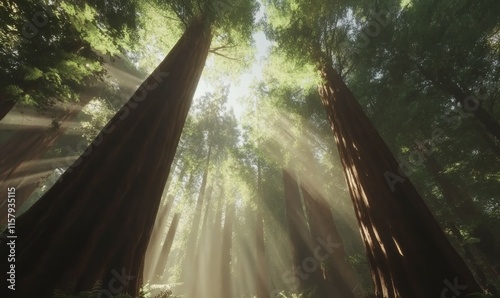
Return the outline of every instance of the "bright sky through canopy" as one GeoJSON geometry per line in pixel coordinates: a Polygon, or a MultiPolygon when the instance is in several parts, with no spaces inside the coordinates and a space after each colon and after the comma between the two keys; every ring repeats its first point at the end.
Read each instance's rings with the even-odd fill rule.
{"type": "MultiPolygon", "coordinates": [[[[261,30],[252,35],[257,50],[254,64],[237,79],[230,82],[229,83],[228,107],[233,109],[237,120],[241,117],[244,108],[240,102],[241,98],[249,94],[249,88],[252,81],[262,80],[262,73],[264,61],[272,44],[266,37],[263,31],[261,30]]],[[[202,76],[199,83],[194,98],[194,102],[207,92],[211,92],[214,91],[212,85],[207,82],[202,76]]],[[[262,3],[259,0],[260,6],[259,12],[256,15],[256,22],[259,22],[264,16],[264,11],[262,3]]],[[[228,82],[223,82],[223,84],[227,84],[228,82]]]]}

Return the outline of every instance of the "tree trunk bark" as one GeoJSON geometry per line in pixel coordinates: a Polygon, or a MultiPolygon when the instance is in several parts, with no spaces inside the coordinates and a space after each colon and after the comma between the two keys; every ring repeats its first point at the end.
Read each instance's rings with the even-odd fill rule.
{"type": "Polygon", "coordinates": [[[415,297],[424,298],[450,295],[454,285],[458,284],[460,295],[465,295],[482,291],[469,269],[449,242],[428,208],[410,181],[396,174],[399,168],[398,163],[338,73],[330,65],[324,66],[321,70],[325,82],[318,88],[334,133],[347,182],[372,270],[372,275],[376,296],[387,298],[406,297],[415,297]]]}
{"type": "Polygon", "coordinates": [[[170,226],[159,256],[158,261],[156,264],[155,274],[154,278],[158,281],[162,281],[161,280],[165,271],[167,262],[176,232],[178,223],[180,218],[180,214],[175,212],[170,226]]]}
{"type": "MultiPolygon", "coordinates": [[[[118,112],[77,161],[62,175],[60,180],[31,208],[17,220],[15,233],[21,236],[16,241],[16,294],[20,297],[52,297],[53,289],[64,288],[71,283],[75,285],[75,292],[91,289],[98,280],[102,281],[103,293],[109,294],[128,293],[137,297],[141,285],[144,257],[169,171],[189,108],[206,60],[212,37],[209,24],[201,18],[191,24],[171,51],[150,77],[145,81],[122,109],[118,112]]],[[[8,255],[8,247],[3,238],[0,250],[3,255],[8,255]]],[[[5,277],[2,281],[2,291],[7,288],[5,277]]]]}

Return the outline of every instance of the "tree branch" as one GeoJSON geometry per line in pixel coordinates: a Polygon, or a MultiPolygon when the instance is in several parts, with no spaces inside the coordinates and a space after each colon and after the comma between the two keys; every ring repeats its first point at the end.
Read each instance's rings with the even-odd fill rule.
{"type": "Polygon", "coordinates": [[[230,60],[237,61],[241,61],[240,59],[229,57],[214,50],[209,50],[209,53],[212,53],[219,56],[226,58],[230,60]]]}

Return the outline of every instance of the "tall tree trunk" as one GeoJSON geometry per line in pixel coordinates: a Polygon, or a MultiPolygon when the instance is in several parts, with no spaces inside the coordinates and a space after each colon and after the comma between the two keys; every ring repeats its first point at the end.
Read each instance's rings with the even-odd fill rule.
{"type": "Polygon", "coordinates": [[[452,286],[457,285],[462,296],[481,291],[468,267],[449,242],[428,208],[410,181],[398,175],[398,163],[340,76],[332,67],[328,65],[320,69],[325,82],[318,88],[333,130],[347,182],[372,270],[372,276],[377,296],[386,298],[407,297],[420,297],[425,298],[449,295],[452,286]]]}
{"type": "Polygon", "coordinates": [[[167,195],[166,203],[165,206],[160,206],[160,209],[156,217],[156,221],[153,229],[146,253],[145,260],[145,268],[150,269],[144,273],[146,280],[152,280],[157,277],[154,274],[156,265],[158,261],[161,251],[160,245],[162,240],[164,237],[165,223],[169,216],[173,201],[174,197],[173,195],[167,195]]]}
{"type": "MultiPolygon", "coordinates": [[[[323,290],[319,286],[321,281],[319,267],[319,262],[314,257],[310,234],[309,233],[306,219],[300,196],[299,185],[293,176],[287,170],[283,170],[284,187],[285,197],[285,210],[291,244],[293,252],[294,273],[298,280],[298,292],[310,293],[316,288],[317,292],[323,290]]],[[[320,297],[324,293],[319,293],[320,297]]]]}
{"type": "Polygon", "coordinates": [[[256,298],[269,298],[269,291],[267,283],[268,279],[266,267],[264,231],[264,221],[262,211],[263,200],[262,181],[262,173],[261,160],[262,159],[258,158],[257,167],[257,200],[256,223],[256,286],[256,298]]]}
{"type": "Polygon", "coordinates": [[[217,207],[215,217],[213,224],[210,228],[211,232],[210,242],[209,242],[207,247],[210,258],[208,268],[211,272],[210,276],[205,277],[211,284],[207,288],[202,290],[207,294],[203,297],[220,297],[220,275],[219,269],[221,265],[222,261],[221,256],[223,232],[223,227],[222,216],[224,204],[225,196],[224,188],[221,188],[221,191],[218,197],[217,207]]]}
{"type": "MultiPolygon", "coordinates": [[[[173,166],[170,171],[170,175],[168,176],[164,191],[162,195],[162,201],[164,201],[163,205],[160,203],[159,211],[158,211],[146,253],[145,258],[145,268],[149,268],[144,273],[146,280],[152,280],[154,277],[154,271],[160,252],[160,245],[162,240],[163,240],[166,227],[165,226],[165,221],[167,220],[173,205],[174,195],[168,194],[170,186],[172,182],[172,178],[176,168],[178,164],[178,160],[173,160],[173,166]]],[[[179,176],[178,179],[182,180],[184,176],[179,176]]],[[[181,170],[181,174],[183,175],[186,173],[181,170]]]]}
{"type": "Polygon", "coordinates": [[[180,218],[180,214],[175,212],[165,240],[163,243],[161,251],[159,255],[158,261],[156,264],[155,273],[154,277],[157,281],[161,281],[162,278],[165,271],[167,262],[176,232],[178,223],[180,218]]]}
{"type": "Polygon", "coordinates": [[[232,239],[234,220],[236,208],[235,203],[232,203],[226,207],[226,213],[225,215],[221,249],[220,256],[221,254],[220,277],[221,277],[219,282],[221,289],[220,296],[217,297],[226,298],[234,298],[232,287],[231,268],[231,261],[232,239]]]}
{"type": "MultiPolygon", "coordinates": [[[[343,241],[337,229],[330,206],[326,199],[321,195],[314,186],[310,186],[300,183],[300,187],[303,195],[305,207],[307,214],[311,236],[313,240],[321,239],[322,241],[335,243],[335,248],[331,251],[327,251],[326,255],[319,255],[314,257],[322,257],[320,277],[322,281],[321,285],[324,296],[335,298],[335,297],[344,298],[354,297],[353,289],[357,286],[356,274],[348,261],[344,248],[343,241]]],[[[320,173],[317,162],[314,158],[311,145],[305,141],[302,146],[302,151],[307,165],[312,175],[319,175],[320,173]]]]}
{"type": "Polygon", "coordinates": [[[212,203],[212,192],[213,188],[211,184],[207,189],[205,197],[206,197],[206,203],[205,212],[203,217],[203,221],[201,225],[201,230],[199,238],[199,243],[197,244],[197,248],[194,254],[194,267],[198,269],[191,272],[192,277],[196,284],[192,287],[192,291],[190,297],[203,297],[207,295],[207,290],[212,283],[206,278],[211,275],[212,270],[207,266],[210,261],[210,259],[207,254],[209,244],[212,240],[209,220],[210,214],[210,207],[212,203]],[[201,291],[203,295],[200,294],[201,291]]]}
{"type": "Polygon", "coordinates": [[[195,211],[193,217],[192,224],[188,240],[186,246],[187,249],[182,271],[182,275],[188,296],[192,296],[195,295],[196,287],[197,282],[195,276],[197,268],[195,260],[196,252],[198,248],[197,244],[200,226],[200,222],[202,213],[209,169],[212,147],[209,146],[206,163],[198,196],[195,211]]]}
{"type": "Polygon", "coordinates": [[[335,243],[335,248],[332,253],[321,257],[326,258],[322,264],[322,272],[321,276],[323,279],[325,287],[324,292],[327,293],[327,297],[337,298],[344,298],[355,297],[353,291],[356,285],[355,278],[355,274],[351,266],[348,262],[344,248],[343,241],[338,231],[329,205],[325,198],[318,193],[315,193],[313,189],[308,189],[301,184],[301,187],[309,220],[309,225],[312,239],[321,239],[326,242],[331,242],[335,243]]]}
{"type": "MultiPolygon", "coordinates": [[[[17,220],[15,233],[23,237],[16,238],[16,294],[20,297],[51,297],[54,289],[67,287],[69,283],[74,283],[76,291],[89,290],[97,280],[102,281],[103,291],[108,294],[127,293],[137,296],[141,285],[145,253],[170,168],[196,87],[204,66],[212,38],[209,24],[201,18],[191,24],[171,51],[155,71],[139,88],[129,101],[113,118],[82,155],[61,177],[60,181],[44,194],[39,201],[17,220]]],[[[0,251],[4,255],[8,255],[6,241],[2,239],[0,251]]],[[[7,287],[4,277],[1,284],[3,292],[7,287]]]]}

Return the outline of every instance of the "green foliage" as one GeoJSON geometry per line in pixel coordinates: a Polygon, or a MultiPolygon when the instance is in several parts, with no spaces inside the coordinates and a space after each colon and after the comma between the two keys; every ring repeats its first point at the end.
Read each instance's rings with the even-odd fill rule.
{"type": "MultiPolygon", "coordinates": [[[[130,11],[118,20],[112,11],[104,9],[107,5],[97,1],[93,3],[75,3],[71,1],[60,1],[56,3],[46,4],[42,1],[33,1],[23,0],[0,6],[1,25],[0,30],[0,69],[4,75],[0,82],[1,100],[11,100],[33,106],[38,109],[43,109],[59,101],[76,100],[81,90],[93,86],[103,79],[105,74],[103,55],[116,55],[127,48],[132,39],[132,22],[127,18],[135,17],[135,11],[130,11]]],[[[133,2],[126,1],[114,6],[115,13],[133,2]]]]}
{"type": "Polygon", "coordinates": [[[268,24],[265,29],[267,36],[278,42],[281,49],[291,58],[302,63],[312,63],[313,65],[326,64],[335,66],[340,73],[349,68],[349,59],[352,42],[350,32],[354,29],[351,20],[354,1],[307,1],[303,0],[287,1],[279,1],[269,0],[266,7],[269,12],[268,24]]]}

